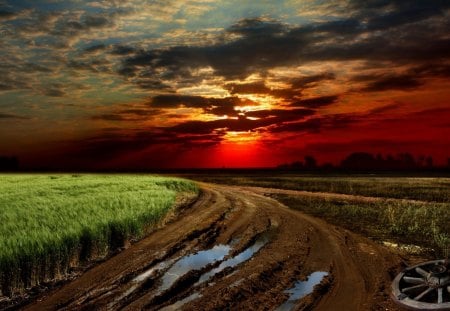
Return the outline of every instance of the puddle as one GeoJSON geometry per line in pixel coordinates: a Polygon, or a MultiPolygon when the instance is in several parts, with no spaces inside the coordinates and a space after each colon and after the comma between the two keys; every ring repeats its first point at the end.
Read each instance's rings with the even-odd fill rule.
{"type": "Polygon", "coordinates": [[[234,267],[248,260],[265,245],[270,241],[267,235],[263,235],[252,245],[234,257],[228,259],[223,262],[217,267],[206,273],[201,276],[199,280],[195,285],[200,284],[208,280],[216,274],[228,267],[234,267]]]}
{"type": "Polygon", "coordinates": [[[181,300],[180,300],[173,304],[160,309],[160,311],[172,311],[179,310],[181,306],[191,301],[201,297],[201,296],[199,293],[195,292],[189,296],[181,300]]]}
{"type": "Polygon", "coordinates": [[[311,274],[306,281],[297,281],[292,288],[286,290],[283,292],[290,295],[287,301],[285,302],[276,309],[276,311],[286,311],[293,310],[298,300],[312,293],[316,285],[320,284],[324,277],[328,275],[328,273],[319,271],[311,274]]]}
{"type": "Polygon", "coordinates": [[[158,292],[164,291],[170,288],[180,277],[193,270],[199,270],[212,263],[223,260],[224,257],[229,254],[232,246],[220,244],[215,246],[211,249],[202,251],[189,255],[185,256],[179,260],[166,272],[162,278],[162,284],[158,290],[158,292]]]}
{"type": "MultiPolygon", "coordinates": [[[[222,262],[218,267],[202,275],[200,279],[194,286],[208,280],[214,275],[228,267],[233,267],[243,262],[248,260],[269,241],[268,235],[263,235],[252,245],[237,255],[224,261],[223,260],[230,252],[233,246],[238,243],[239,239],[234,239],[227,245],[222,244],[216,245],[212,249],[204,250],[181,257],[160,263],[148,270],[138,275],[130,282],[131,286],[121,295],[114,300],[110,307],[129,296],[140,287],[142,283],[156,274],[161,271],[167,269],[161,278],[161,284],[155,293],[155,296],[171,288],[178,279],[191,271],[200,270],[209,265],[216,262],[222,262]]],[[[202,296],[197,292],[171,305],[164,308],[163,310],[176,310],[185,303],[202,296]]]]}
{"type": "Polygon", "coordinates": [[[109,309],[113,308],[113,306],[127,297],[137,290],[141,284],[153,275],[157,273],[157,272],[166,268],[172,264],[177,259],[172,259],[174,260],[165,261],[158,264],[154,267],[138,275],[130,281],[131,286],[127,290],[117,297],[108,306],[109,309]]]}
{"type": "Polygon", "coordinates": [[[133,279],[132,280],[131,282],[134,283],[140,283],[144,281],[157,271],[165,268],[170,264],[167,262],[161,262],[154,267],[140,274],[133,279]]]}

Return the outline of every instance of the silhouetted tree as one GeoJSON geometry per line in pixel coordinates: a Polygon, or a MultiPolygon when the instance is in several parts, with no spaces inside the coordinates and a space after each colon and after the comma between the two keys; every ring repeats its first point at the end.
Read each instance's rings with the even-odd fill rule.
{"type": "Polygon", "coordinates": [[[304,165],[305,169],[312,170],[317,168],[317,162],[315,158],[311,156],[305,156],[304,159],[305,164],[304,165]]]}
{"type": "Polygon", "coordinates": [[[19,166],[19,163],[17,157],[13,156],[10,157],[6,156],[0,156],[0,171],[14,171],[18,170],[19,166]]]}
{"type": "Polygon", "coordinates": [[[325,163],[320,167],[324,170],[329,171],[331,171],[335,169],[335,168],[333,164],[329,162],[325,163]]]}
{"type": "Polygon", "coordinates": [[[425,162],[425,157],[424,155],[420,155],[419,157],[418,155],[417,161],[416,163],[417,167],[423,167],[425,162]]]}
{"type": "Polygon", "coordinates": [[[433,158],[431,156],[427,156],[429,157],[426,157],[425,162],[426,162],[426,166],[429,168],[432,168],[433,166],[433,158]]]}
{"type": "Polygon", "coordinates": [[[411,154],[407,153],[400,153],[398,156],[397,170],[398,169],[412,169],[416,167],[416,164],[414,158],[411,154]]]}
{"type": "Polygon", "coordinates": [[[376,166],[376,159],[372,156],[374,155],[364,152],[355,152],[346,157],[341,163],[341,167],[347,169],[357,170],[372,169],[376,166]]]}
{"type": "Polygon", "coordinates": [[[296,161],[294,162],[289,166],[293,169],[298,170],[303,168],[304,167],[303,162],[299,161],[296,161]]]}

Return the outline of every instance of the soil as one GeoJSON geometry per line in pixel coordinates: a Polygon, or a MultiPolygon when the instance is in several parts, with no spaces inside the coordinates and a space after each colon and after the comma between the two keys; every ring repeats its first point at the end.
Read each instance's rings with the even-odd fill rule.
{"type": "Polygon", "coordinates": [[[314,292],[296,303],[297,310],[399,310],[389,297],[391,281],[405,265],[402,258],[385,247],[366,238],[297,211],[291,210],[273,199],[264,195],[264,191],[250,188],[207,184],[201,184],[202,192],[195,204],[180,211],[178,215],[163,227],[106,261],[92,268],[73,281],[42,296],[26,307],[25,310],[157,310],[163,308],[193,310],[274,310],[288,299],[285,290],[291,288],[299,280],[304,280],[314,271],[325,271],[329,274],[314,288],[314,292]],[[213,261],[202,267],[182,275],[167,289],[161,291],[162,278],[166,271],[183,256],[210,249],[218,245],[228,245],[232,247],[225,260],[243,252],[263,235],[269,237],[268,242],[249,259],[238,265],[225,268],[204,283],[197,283],[203,274],[219,266],[220,261],[213,261]],[[185,304],[180,303],[184,298],[185,304]]]}

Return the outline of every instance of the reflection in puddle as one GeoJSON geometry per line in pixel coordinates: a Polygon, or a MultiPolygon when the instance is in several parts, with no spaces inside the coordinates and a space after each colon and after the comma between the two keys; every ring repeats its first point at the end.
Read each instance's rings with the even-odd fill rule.
{"type": "Polygon", "coordinates": [[[189,296],[181,300],[180,300],[173,304],[160,309],[160,311],[168,311],[179,310],[180,307],[187,303],[200,297],[202,296],[199,293],[195,292],[189,296]]]}
{"type": "MultiPolygon", "coordinates": [[[[229,252],[233,243],[231,241],[230,245],[217,245],[212,249],[187,256],[180,260],[171,268],[166,273],[163,278],[163,283],[158,291],[161,292],[169,288],[174,284],[179,277],[192,270],[198,270],[213,262],[222,260],[229,252]]],[[[265,245],[270,241],[267,235],[263,235],[253,244],[242,252],[235,256],[222,262],[217,268],[203,274],[197,283],[192,286],[196,286],[208,280],[216,274],[228,267],[233,267],[248,260],[265,245]]],[[[172,310],[176,310],[188,302],[201,297],[201,296],[198,292],[194,292],[193,294],[173,304],[162,309],[167,311],[172,310]]],[[[241,281],[236,282],[235,286],[239,285],[241,281]]]]}
{"type": "Polygon", "coordinates": [[[179,278],[189,272],[195,270],[199,270],[212,263],[223,260],[224,257],[230,252],[231,248],[229,245],[215,245],[212,249],[201,251],[197,253],[185,256],[179,260],[166,272],[162,278],[162,284],[158,290],[160,292],[166,290],[172,286],[175,282],[179,278]]]}
{"type": "Polygon", "coordinates": [[[138,289],[141,284],[153,275],[171,265],[175,260],[170,260],[168,261],[162,262],[158,264],[154,267],[136,276],[135,278],[131,280],[130,284],[131,284],[130,288],[120,295],[114,299],[114,301],[107,306],[110,310],[114,305],[130,295],[137,289],[138,289]]]}
{"type": "Polygon", "coordinates": [[[237,255],[223,262],[216,268],[202,275],[196,285],[204,282],[208,280],[213,276],[228,267],[234,267],[248,260],[258,251],[266,244],[268,243],[269,239],[266,235],[261,236],[255,243],[237,255]]]}
{"type": "MultiPolygon", "coordinates": [[[[234,239],[227,245],[222,244],[216,245],[213,248],[162,262],[140,274],[130,281],[130,285],[128,289],[116,298],[108,307],[112,308],[123,299],[128,297],[139,288],[146,281],[167,269],[161,278],[161,284],[153,295],[158,295],[172,287],[179,278],[194,270],[201,270],[207,266],[216,262],[221,262],[217,268],[203,274],[199,280],[194,286],[207,281],[216,274],[228,267],[234,267],[248,260],[265,245],[270,241],[267,235],[263,235],[252,245],[237,255],[224,261],[224,257],[228,256],[233,246],[238,243],[239,239],[234,239]]],[[[171,305],[164,308],[164,310],[176,310],[184,304],[201,296],[198,292],[195,293],[171,305]]]]}
{"type": "Polygon", "coordinates": [[[294,286],[294,287],[289,289],[285,291],[286,294],[290,294],[288,300],[277,308],[276,311],[286,311],[293,310],[298,300],[312,293],[316,285],[320,284],[324,277],[328,275],[328,273],[319,271],[311,274],[306,281],[297,281],[294,286]]]}
{"type": "Polygon", "coordinates": [[[162,262],[157,265],[157,266],[150,269],[140,274],[134,278],[131,282],[134,283],[140,283],[144,281],[157,271],[165,268],[168,266],[169,262],[162,262]]]}

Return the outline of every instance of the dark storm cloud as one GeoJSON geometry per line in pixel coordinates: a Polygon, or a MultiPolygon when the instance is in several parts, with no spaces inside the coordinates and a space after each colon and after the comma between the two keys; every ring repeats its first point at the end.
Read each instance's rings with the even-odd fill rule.
{"type": "Polygon", "coordinates": [[[401,103],[393,103],[387,105],[375,108],[370,110],[370,114],[372,115],[376,114],[380,114],[394,110],[403,106],[403,104],[401,103]]]}
{"type": "Polygon", "coordinates": [[[364,20],[366,29],[370,31],[379,30],[383,30],[404,25],[418,22],[437,16],[444,16],[446,9],[450,8],[449,2],[445,0],[438,0],[434,1],[422,0],[408,1],[398,0],[390,1],[378,0],[372,1],[354,0],[350,2],[350,6],[355,10],[354,15],[356,15],[359,20],[364,20]]]}
{"type": "Polygon", "coordinates": [[[279,65],[287,65],[298,59],[298,55],[293,49],[298,49],[307,42],[303,35],[293,34],[283,25],[258,19],[246,19],[230,27],[228,32],[241,34],[241,38],[232,41],[209,46],[181,46],[160,50],[154,50],[142,51],[134,56],[124,60],[123,67],[136,72],[142,67],[159,68],[164,68],[169,72],[175,74],[183,69],[210,66],[214,68],[217,74],[229,78],[241,78],[258,70],[270,68],[279,65]]]}
{"type": "Polygon", "coordinates": [[[164,108],[168,109],[185,107],[190,108],[201,108],[207,113],[219,115],[236,115],[235,107],[241,106],[257,105],[254,102],[236,97],[214,98],[210,98],[199,96],[181,95],[177,95],[159,95],[152,98],[150,102],[150,106],[157,108],[164,108]]]}
{"type": "Polygon", "coordinates": [[[247,18],[239,21],[235,24],[228,28],[228,32],[242,35],[245,37],[252,37],[259,38],[267,36],[281,35],[287,31],[287,26],[275,21],[266,20],[261,18],[247,18]]]}
{"type": "Polygon", "coordinates": [[[212,133],[217,130],[225,129],[229,131],[253,131],[257,129],[284,122],[303,119],[304,117],[312,115],[316,112],[312,111],[314,110],[304,109],[284,110],[280,109],[275,109],[271,110],[264,110],[249,112],[245,113],[245,116],[240,115],[239,117],[230,119],[222,119],[210,121],[188,121],[165,129],[169,132],[195,134],[205,134],[212,133]],[[259,118],[257,119],[250,119],[250,117],[259,118]]]}
{"type": "Polygon", "coordinates": [[[110,67],[111,63],[107,60],[102,58],[91,58],[93,59],[81,60],[72,60],[68,61],[66,65],[69,69],[80,70],[84,70],[91,71],[95,73],[105,72],[109,72],[111,71],[110,67]]]}
{"type": "Polygon", "coordinates": [[[106,133],[105,135],[101,135],[80,141],[74,142],[71,143],[76,150],[71,150],[70,154],[75,157],[80,157],[95,160],[108,160],[127,153],[134,152],[144,149],[156,143],[162,143],[162,137],[156,137],[150,133],[146,134],[142,133],[129,133],[125,134],[115,133],[106,133]]]}
{"type": "Polygon", "coordinates": [[[270,128],[268,131],[272,133],[290,132],[296,134],[308,132],[310,133],[319,132],[323,126],[323,120],[320,118],[314,118],[305,121],[299,122],[286,123],[280,124],[270,128]]]}
{"type": "Polygon", "coordinates": [[[362,91],[374,92],[378,91],[395,90],[404,90],[406,91],[418,88],[425,84],[427,78],[446,78],[450,77],[450,65],[446,64],[427,63],[413,68],[411,68],[402,73],[397,74],[389,73],[377,73],[373,74],[357,75],[352,78],[352,81],[367,83],[362,89],[362,91]]]}
{"type": "Polygon", "coordinates": [[[334,80],[335,78],[335,74],[330,72],[325,72],[327,73],[324,73],[313,75],[302,77],[292,79],[290,82],[293,89],[303,89],[308,87],[312,85],[313,84],[327,80],[334,80]]]}
{"type": "Polygon", "coordinates": [[[441,77],[445,78],[450,77],[450,64],[443,64],[429,63],[416,67],[412,68],[409,72],[414,75],[422,77],[441,77]]]}
{"type": "Polygon", "coordinates": [[[44,91],[44,95],[52,97],[62,97],[66,95],[66,94],[63,90],[52,88],[44,91]]]}
{"type": "Polygon", "coordinates": [[[62,97],[66,95],[65,88],[66,86],[60,83],[54,83],[50,85],[42,90],[42,93],[47,96],[54,97],[62,97]]]}
{"type": "Polygon", "coordinates": [[[334,95],[331,96],[324,96],[306,99],[296,101],[290,104],[290,106],[299,107],[317,108],[330,105],[336,103],[340,96],[334,95]]]}
{"type": "Polygon", "coordinates": [[[381,76],[374,80],[369,82],[363,89],[364,91],[373,92],[391,90],[408,90],[415,89],[423,85],[423,82],[419,80],[414,76],[407,74],[404,75],[385,75],[381,76]]]}
{"type": "Polygon", "coordinates": [[[325,80],[334,80],[336,76],[332,73],[323,73],[319,74],[289,79],[283,79],[283,82],[288,82],[291,86],[288,88],[282,88],[272,89],[267,87],[263,81],[254,82],[250,83],[228,83],[224,85],[224,88],[228,90],[232,94],[266,94],[278,97],[287,99],[296,97],[300,97],[302,91],[308,88],[314,87],[318,83],[325,80]]]}
{"type": "Polygon", "coordinates": [[[265,82],[256,82],[254,83],[245,83],[241,84],[233,83],[229,83],[224,86],[227,90],[229,90],[231,94],[268,94],[272,91],[263,83],[265,82]]]}
{"type": "Polygon", "coordinates": [[[267,129],[268,132],[275,133],[288,132],[297,134],[304,133],[316,133],[320,132],[324,130],[329,130],[348,127],[348,126],[361,120],[363,116],[355,114],[332,114],[334,115],[316,116],[311,118],[305,121],[299,122],[293,122],[277,124],[267,129]]]}
{"type": "Polygon", "coordinates": [[[450,3],[446,0],[436,0],[432,1],[426,0],[416,0],[412,1],[398,0],[351,0],[349,3],[351,7],[355,8],[360,11],[366,12],[369,10],[377,10],[381,9],[383,10],[387,8],[397,10],[413,8],[423,8],[421,9],[432,8],[440,9],[442,10],[450,7],[450,3]]]}
{"type": "Polygon", "coordinates": [[[32,46],[36,46],[58,48],[66,48],[70,47],[69,40],[89,33],[97,29],[101,29],[114,26],[116,18],[121,14],[117,12],[88,13],[87,11],[77,10],[72,11],[68,10],[50,10],[46,11],[36,8],[32,9],[26,9],[19,11],[5,22],[2,29],[9,38],[22,40],[22,43],[32,46]]]}
{"type": "Polygon", "coordinates": [[[201,108],[206,107],[210,105],[208,99],[201,96],[179,95],[159,95],[152,98],[151,103],[152,107],[163,108],[175,108],[182,107],[201,108]]]}
{"type": "Polygon", "coordinates": [[[250,111],[245,113],[245,116],[249,117],[262,118],[272,118],[271,121],[282,122],[301,119],[307,116],[313,115],[316,111],[309,109],[291,109],[289,110],[285,109],[272,109],[268,110],[264,110],[250,111]]]}
{"type": "Polygon", "coordinates": [[[228,131],[249,131],[267,124],[258,120],[252,120],[241,117],[242,118],[236,119],[217,120],[211,121],[189,121],[178,124],[172,127],[166,129],[170,132],[181,134],[209,134],[216,130],[224,129],[228,129],[228,131]]]}
{"type": "Polygon", "coordinates": [[[29,119],[28,117],[20,116],[20,115],[5,113],[1,113],[0,111],[0,120],[3,119],[20,119],[24,120],[29,119]]]}
{"type": "Polygon", "coordinates": [[[0,20],[7,20],[12,18],[16,16],[17,14],[17,13],[10,11],[0,9],[0,20]]]}
{"type": "Polygon", "coordinates": [[[95,120],[114,121],[130,121],[125,116],[119,113],[115,114],[114,113],[110,114],[103,114],[94,116],[90,119],[95,120]]]}
{"type": "Polygon", "coordinates": [[[95,53],[95,52],[104,50],[108,47],[106,45],[102,44],[96,44],[98,45],[93,45],[86,48],[84,50],[85,53],[95,53]]]}
{"type": "Polygon", "coordinates": [[[128,55],[133,53],[137,51],[134,47],[126,45],[118,44],[119,45],[114,45],[110,53],[114,55],[128,55]]]}
{"type": "Polygon", "coordinates": [[[47,66],[35,63],[26,63],[22,66],[21,70],[24,72],[33,73],[35,72],[48,73],[53,71],[47,66]]]}
{"type": "Polygon", "coordinates": [[[110,24],[110,20],[104,16],[98,15],[97,16],[93,15],[85,15],[83,19],[84,25],[85,27],[90,28],[101,28],[106,26],[110,24]]]}
{"type": "Polygon", "coordinates": [[[383,30],[389,28],[411,23],[417,22],[434,16],[444,14],[439,8],[433,7],[412,7],[400,11],[396,11],[385,14],[378,16],[373,17],[368,20],[367,28],[370,30],[383,30]]]}
{"type": "Polygon", "coordinates": [[[150,116],[154,116],[158,115],[163,114],[163,111],[158,109],[144,108],[131,108],[127,109],[122,109],[112,113],[95,115],[90,118],[93,120],[116,121],[140,121],[147,120],[150,116]]]}
{"type": "Polygon", "coordinates": [[[3,73],[1,69],[0,71],[0,91],[5,91],[21,89],[31,89],[31,85],[26,81],[22,79],[19,80],[18,77],[11,76],[8,72],[3,73]]]}
{"type": "MultiPolygon", "coordinates": [[[[201,148],[212,146],[222,142],[223,133],[201,134],[181,134],[166,132],[162,132],[158,129],[151,128],[146,130],[138,130],[130,131],[125,134],[115,130],[111,131],[105,131],[104,133],[81,141],[71,142],[74,150],[70,150],[70,156],[78,158],[84,158],[95,161],[102,160],[108,160],[116,158],[122,155],[126,155],[133,152],[137,152],[149,148],[156,148],[176,146],[177,150],[190,149],[194,147],[201,148]]],[[[158,165],[168,156],[165,154],[161,154],[161,161],[158,161],[158,165]]]]}
{"type": "Polygon", "coordinates": [[[136,85],[140,87],[141,89],[152,90],[164,91],[164,90],[168,91],[172,91],[172,88],[168,85],[164,83],[157,79],[147,78],[142,78],[135,81],[136,85]]]}
{"type": "Polygon", "coordinates": [[[41,75],[50,76],[53,72],[52,64],[47,59],[39,60],[34,59],[30,61],[23,59],[19,53],[12,51],[7,47],[4,47],[3,54],[0,50],[0,91],[19,90],[34,90],[41,95],[42,91],[41,87],[36,87],[36,81],[35,77],[41,75]],[[1,57],[8,54],[7,58],[1,57]],[[13,53],[19,54],[17,56],[13,53]]]}
{"type": "MultiPolygon", "coordinates": [[[[407,5],[400,2],[385,3],[385,2],[364,3],[356,1],[352,3],[354,10],[350,18],[343,17],[339,20],[295,26],[291,26],[275,21],[262,18],[249,18],[241,20],[227,29],[225,33],[239,35],[235,40],[225,40],[209,46],[176,46],[165,49],[157,49],[143,50],[133,56],[124,59],[120,73],[132,76],[144,69],[156,72],[156,69],[162,69],[166,74],[183,77],[189,68],[195,68],[211,66],[217,75],[230,79],[242,79],[252,73],[258,72],[265,73],[268,69],[280,66],[287,66],[315,61],[335,60],[339,61],[352,60],[385,60],[400,64],[411,62],[425,61],[431,58],[447,59],[450,54],[450,39],[445,37],[445,27],[438,26],[444,18],[443,10],[449,7],[448,3],[441,2],[417,1],[407,5]],[[427,19],[434,19],[433,23],[422,24],[427,19]]],[[[226,86],[234,93],[253,91],[257,93],[269,92],[262,83],[245,85],[230,84],[226,86]]]]}

